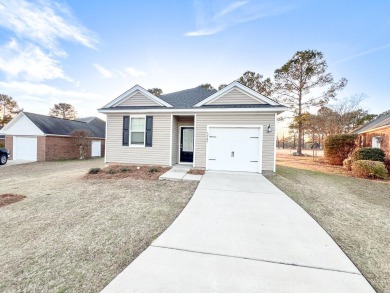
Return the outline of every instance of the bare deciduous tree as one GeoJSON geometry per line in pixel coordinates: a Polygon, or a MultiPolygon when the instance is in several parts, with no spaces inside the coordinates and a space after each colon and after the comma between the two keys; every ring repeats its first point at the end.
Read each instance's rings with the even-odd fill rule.
{"type": "Polygon", "coordinates": [[[80,160],[84,160],[85,159],[87,155],[88,149],[90,147],[91,141],[91,134],[89,131],[81,129],[77,129],[72,132],[71,136],[74,137],[74,141],[75,145],[79,148],[80,160]]]}

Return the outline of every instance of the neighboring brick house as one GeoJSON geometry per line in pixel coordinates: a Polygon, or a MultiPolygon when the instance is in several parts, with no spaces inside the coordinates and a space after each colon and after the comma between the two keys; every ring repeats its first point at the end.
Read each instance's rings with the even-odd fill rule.
{"type": "Polygon", "coordinates": [[[5,144],[5,136],[6,135],[2,134],[2,128],[4,127],[0,126],[0,147],[3,147],[5,144]]]}
{"type": "Polygon", "coordinates": [[[390,109],[379,116],[375,119],[367,123],[359,128],[354,130],[352,133],[358,134],[358,142],[360,147],[374,147],[383,149],[385,152],[387,157],[390,158],[390,109]]]}
{"type": "Polygon", "coordinates": [[[55,160],[75,159],[79,158],[79,150],[75,143],[75,139],[71,135],[73,131],[79,129],[86,130],[91,133],[91,144],[88,149],[87,157],[100,157],[104,156],[105,144],[105,122],[97,117],[91,117],[74,120],[69,120],[31,113],[25,112],[21,112],[2,129],[2,133],[5,134],[5,146],[11,153],[10,160],[50,161],[55,160]]]}

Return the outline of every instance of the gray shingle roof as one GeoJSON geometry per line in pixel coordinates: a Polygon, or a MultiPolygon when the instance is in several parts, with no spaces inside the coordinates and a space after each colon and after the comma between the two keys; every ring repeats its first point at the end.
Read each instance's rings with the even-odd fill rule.
{"type": "Polygon", "coordinates": [[[369,131],[372,129],[374,129],[385,126],[389,126],[390,128],[390,110],[387,111],[380,115],[375,119],[369,122],[368,122],[359,128],[355,129],[352,133],[356,133],[356,134],[369,131]]]}
{"type": "Polygon", "coordinates": [[[159,98],[173,106],[175,108],[191,108],[198,103],[217,92],[216,90],[212,90],[201,87],[194,88],[180,91],[159,96],[159,98]]]}
{"type": "Polygon", "coordinates": [[[40,130],[46,134],[63,135],[70,135],[74,130],[79,129],[90,131],[93,137],[105,138],[105,122],[97,117],[88,117],[87,122],[80,121],[76,120],[70,120],[53,117],[37,114],[27,112],[23,112],[40,130]]]}

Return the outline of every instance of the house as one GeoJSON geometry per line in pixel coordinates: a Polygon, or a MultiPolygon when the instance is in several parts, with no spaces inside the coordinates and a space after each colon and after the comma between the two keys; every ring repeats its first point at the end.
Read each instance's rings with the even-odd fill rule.
{"type": "Polygon", "coordinates": [[[25,112],[21,112],[6,125],[2,130],[5,135],[5,145],[11,154],[11,160],[16,160],[47,161],[79,158],[79,150],[75,143],[74,139],[71,135],[74,130],[80,129],[89,131],[91,134],[91,145],[88,151],[87,157],[99,157],[104,155],[105,133],[105,122],[97,117],[91,117],[74,120],[69,120],[31,113],[25,112]]]}
{"type": "Polygon", "coordinates": [[[358,134],[358,143],[360,147],[367,147],[380,148],[384,150],[387,157],[390,158],[390,109],[380,115],[375,119],[354,130],[352,133],[358,134]]]}
{"type": "Polygon", "coordinates": [[[286,110],[287,108],[237,82],[233,82],[219,91],[198,87],[159,96],[153,95],[140,86],[136,85],[97,111],[107,115],[106,148],[105,163],[111,163],[161,165],[171,166],[177,164],[188,164],[196,168],[203,168],[207,170],[244,171],[250,172],[275,171],[276,126],[278,114],[286,110]]]}

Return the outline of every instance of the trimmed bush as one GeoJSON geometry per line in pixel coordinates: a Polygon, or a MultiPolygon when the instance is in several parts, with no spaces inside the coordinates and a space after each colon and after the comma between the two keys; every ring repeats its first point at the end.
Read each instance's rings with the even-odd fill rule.
{"type": "Polygon", "coordinates": [[[324,155],[326,162],[332,165],[343,165],[343,161],[352,153],[356,146],[355,142],[358,135],[352,134],[341,134],[339,135],[333,135],[327,137],[324,143],[324,155]]]}
{"type": "Polygon", "coordinates": [[[91,168],[88,172],[88,174],[97,174],[102,170],[99,168],[91,168]]]}
{"type": "Polygon", "coordinates": [[[118,172],[113,169],[108,169],[104,172],[106,172],[106,174],[111,174],[112,175],[117,173],[118,172]]]}
{"type": "Polygon", "coordinates": [[[359,148],[354,151],[352,155],[352,159],[353,161],[362,160],[368,160],[384,162],[385,157],[385,153],[382,149],[376,148],[365,147],[363,148],[359,148]]]}
{"type": "Polygon", "coordinates": [[[388,177],[388,172],[383,162],[367,160],[357,160],[352,163],[352,174],[357,177],[364,178],[370,178],[387,179],[388,177]]]}
{"type": "Polygon", "coordinates": [[[154,173],[159,171],[160,170],[156,167],[151,167],[147,170],[151,173],[154,173]]]}
{"type": "Polygon", "coordinates": [[[351,171],[352,163],[352,159],[350,158],[348,158],[343,161],[343,166],[346,170],[351,171]]]}
{"type": "Polygon", "coordinates": [[[119,171],[122,173],[124,173],[132,171],[131,168],[127,167],[121,167],[119,171]]]}

